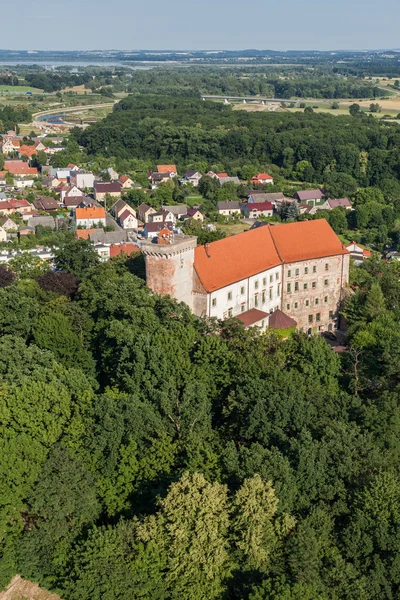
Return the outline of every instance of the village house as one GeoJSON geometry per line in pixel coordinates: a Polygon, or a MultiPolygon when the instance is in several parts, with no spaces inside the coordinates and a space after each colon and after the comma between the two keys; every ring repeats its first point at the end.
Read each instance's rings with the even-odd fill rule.
{"type": "Polygon", "coordinates": [[[365,260],[371,257],[371,251],[367,249],[363,246],[354,241],[353,241],[345,247],[352,257],[356,265],[360,264],[365,260]]]}
{"type": "Polygon", "coordinates": [[[30,204],[27,200],[22,200],[10,199],[6,200],[0,201],[0,214],[4,216],[5,215],[10,215],[16,213],[22,214],[26,212],[30,212],[32,210],[32,206],[30,204]]]}
{"type": "Polygon", "coordinates": [[[183,185],[187,184],[191,184],[195,187],[198,187],[200,179],[201,179],[202,175],[200,172],[194,170],[190,170],[184,174],[182,179],[180,180],[180,184],[183,185]]]}
{"type": "Polygon", "coordinates": [[[70,179],[70,184],[82,190],[87,189],[92,189],[94,186],[95,177],[93,173],[84,171],[77,170],[71,170],[70,179]]]}
{"type": "Polygon", "coordinates": [[[171,164],[167,165],[157,165],[157,172],[160,173],[168,173],[170,178],[172,179],[172,178],[177,176],[177,169],[175,165],[171,164]]]}
{"type": "Polygon", "coordinates": [[[54,198],[50,197],[46,197],[42,196],[42,197],[35,199],[33,202],[34,207],[39,211],[52,212],[59,210],[60,206],[59,204],[54,198]]]}
{"type": "Polygon", "coordinates": [[[43,216],[37,215],[39,216],[32,216],[28,219],[27,224],[29,227],[33,227],[34,229],[38,226],[47,227],[53,229],[55,229],[55,220],[53,217],[49,216],[43,216]]]}
{"type": "Polygon", "coordinates": [[[238,177],[236,176],[231,177],[229,176],[225,173],[221,173],[216,175],[220,185],[231,182],[235,184],[235,185],[239,185],[240,181],[238,177]]]}
{"type": "Polygon", "coordinates": [[[18,153],[19,157],[26,156],[30,159],[34,156],[38,154],[38,152],[34,146],[32,145],[21,145],[19,149],[18,148],[18,153]]]}
{"type": "Polygon", "coordinates": [[[171,178],[170,174],[166,172],[166,173],[165,173],[154,172],[150,173],[148,178],[150,182],[152,189],[156,189],[159,184],[161,183],[165,183],[171,180],[171,178]]]}
{"type": "Polygon", "coordinates": [[[0,242],[6,242],[7,240],[7,232],[4,228],[0,226],[0,242]]]}
{"type": "Polygon", "coordinates": [[[155,213],[157,211],[153,208],[144,203],[143,203],[138,206],[137,211],[138,218],[144,223],[148,223],[150,220],[150,216],[155,213]]]}
{"type": "Polygon", "coordinates": [[[204,216],[198,208],[193,207],[193,208],[188,209],[187,214],[187,218],[190,219],[194,219],[192,220],[203,222],[204,220],[204,216]]]}
{"type": "Polygon", "coordinates": [[[177,221],[178,220],[184,217],[187,213],[187,206],[185,205],[162,205],[161,209],[164,210],[172,212],[175,216],[177,221]]]}
{"type": "Polygon", "coordinates": [[[9,155],[19,151],[20,145],[20,141],[17,137],[14,132],[9,132],[9,134],[2,136],[1,151],[5,156],[9,155]]]}
{"type": "Polygon", "coordinates": [[[2,217],[0,217],[0,227],[1,227],[6,231],[16,231],[18,228],[17,224],[11,219],[6,215],[2,217]]]}
{"type": "Polygon", "coordinates": [[[254,203],[249,203],[243,206],[243,214],[248,218],[257,219],[260,217],[272,217],[274,212],[272,202],[258,202],[254,203]]]}
{"type": "Polygon", "coordinates": [[[42,186],[45,187],[50,190],[56,188],[61,183],[56,177],[52,176],[42,179],[41,182],[42,186]]]}
{"type": "Polygon", "coordinates": [[[133,185],[133,182],[131,178],[125,175],[124,175],[120,177],[118,181],[123,189],[131,189],[133,185]]]}
{"type": "Polygon", "coordinates": [[[63,207],[64,207],[70,210],[73,210],[79,206],[80,207],[84,207],[89,205],[93,203],[93,199],[91,197],[87,196],[68,196],[64,198],[63,203],[63,207]]]}
{"type": "Polygon", "coordinates": [[[161,209],[160,211],[152,213],[149,216],[149,222],[171,222],[175,223],[176,221],[176,217],[172,211],[164,210],[161,209]]]}
{"type": "Polygon", "coordinates": [[[224,216],[228,216],[241,215],[241,206],[239,201],[221,201],[217,203],[217,210],[218,214],[224,216]]]}
{"type": "Polygon", "coordinates": [[[142,242],[142,250],[145,256],[147,285],[156,293],[170,296],[187,304],[196,315],[225,319],[233,317],[252,318],[247,313],[254,309],[262,312],[253,323],[265,327],[269,321],[269,315],[279,310],[295,321],[298,329],[310,334],[337,329],[339,325],[339,310],[343,290],[349,283],[349,253],[325,219],[309,221],[276,225],[267,225],[202,246],[197,246],[197,239],[191,236],[175,235],[167,245],[157,244],[158,238],[142,242]]]}
{"type": "Polygon", "coordinates": [[[83,191],[76,186],[77,185],[73,185],[69,184],[71,185],[63,185],[63,187],[60,191],[60,198],[61,202],[64,202],[65,198],[72,197],[76,197],[78,196],[83,197],[84,195],[83,191]]]}
{"type": "Polygon", "coordinates": [[[251,178],[251,183],[257,185],[273,184],[274,182],[273,177],[266,173],[260,173],[251,178]]]}
{"type": "Polygon", "coordinates": [[[144,237],[147,239],[152,239],[156,237],[159,233],[165,229],[173,233],[174,224],[170,222],[151,222],[145,224],[144,229],[144,237]]]}
{"type": "Polygon", "coordinates": [[[30,167],[29,164],[21,160],[6,160],[4,164],[4,170],[9,172],[11,176],[16,176],[23,177],[32,176],[36,177],[38,174],[38,170],[34,167],[30,167]]]}
{"type": "Polygon", "coordinates": [[[314,190],[297,191],[295,195],[295,199],[301,204],[308,204],[315,207],[322,206],[325,202],[325,196],[322,190],[318,189],[314,190]]]}
{"type": "Polygon", "coordinates": [[[338,199],[329,199],[327,200],[327,204],[330,210],[340,207],[346,208],[344,209],[348,210],[352,210],[352,205],[349,199],[347,198],[342,198],[338,199]]]}
{"type": "Polygon", "coordinates": [[[71,173],[71,176],[73,172],[74,173],[81,171],[80,170],[79,166],[72,163],[69,163],[67,166],[68,170],[69,169],[71,173]]]}
{"type": "Polygon", "coordinates": [[[126,210],[120,215],[118,220],[120,225],[124,230],[131,229],[138,229],[138,220],[136,216],[130,211],[126,210]]]}
{"type": "Polygon", "coordinates": [[[111,167],[107,169],[107,172],[109,176],[111,181],[114,182],[118,180],[119,176],[119,174],[111,167]]]}
{"type": "Polygon", "coordinates": [[[250,190],[248,194],[247,199],[248,203],[255,203],[270,202],[275,208],[279,208],[284,202],[290,202],[293,200],[285,198],[284,194],[280,192],[272,193],[266,193],[261,190],[250,190]]]}
{"type": "Polygon", "coordinates": [[[94,197],[96,201],[104,201],[108,195],[113,198],[120,197],[121,193],[121,185],[117,182],[111,182],[95,181],[93,186],[94,190],[94,197]]]}
{"type": "Polygon", "coordinates": [[[84,208],[76,208],[74,213],[75,219],[75,224],[77,228],[80,227],[87,229],[95,227],[106,227],[106,213],[104,208],[91,205],[84,208]]]}
{"type": "Polygon", "coordinates": [[[6,185],[6,178],[7,174],[6,171],[0,171],[0,185],[2,186],[6,185]]]}

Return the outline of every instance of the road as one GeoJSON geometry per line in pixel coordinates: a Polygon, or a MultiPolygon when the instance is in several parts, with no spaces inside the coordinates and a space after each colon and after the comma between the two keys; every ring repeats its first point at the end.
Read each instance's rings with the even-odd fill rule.
{"type": "Polygon", "coordinates": [[[32,116],[35,121],[37,118],[43,116],[56,115],[63,114],[71,112],[79,112],[86,109],[111,107],[120,100],[114,100],[114,101],[106,103],[93,104],[89,105],[81,105],[73,107],[69,107],[65,108],[60,107],[39,112],[33,114],[32,116]]]}

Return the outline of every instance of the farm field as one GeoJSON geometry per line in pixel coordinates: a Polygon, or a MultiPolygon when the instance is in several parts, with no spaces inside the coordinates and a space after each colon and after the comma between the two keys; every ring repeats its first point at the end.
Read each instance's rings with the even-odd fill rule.
{"type": "Polygon", "coordinates": [[[12,94],[23,93],[31,92],[33,94],[40,94],[44,91],[40,89],[27,86],[18,86],[0,85],[0,93],[8,93],[12,95],[12,94]]]}

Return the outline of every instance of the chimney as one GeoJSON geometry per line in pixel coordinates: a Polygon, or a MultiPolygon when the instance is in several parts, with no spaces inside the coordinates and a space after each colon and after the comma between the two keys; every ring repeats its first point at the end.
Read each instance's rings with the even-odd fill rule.
{"type": "Polygon", "coordinates": [[[208,258],[210,258],[209,247],[209,243],[207,242],[204,244],[205,252],[208,258]]]}

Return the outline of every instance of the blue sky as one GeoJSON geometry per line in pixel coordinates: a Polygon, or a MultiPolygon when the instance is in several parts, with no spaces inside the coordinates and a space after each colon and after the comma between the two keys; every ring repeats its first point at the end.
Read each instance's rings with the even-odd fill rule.
{"type": "Polygon", "coordinates": [[[277,0],[152,0],[148,2],[141,0],[47,0],[20,0],[15,4],[9,1],[2,2],[1,13],[2,32],[1,47],[7,49],[44,49],[59,50],[82,49],[275,49],[353,49],[400,48],[399,24],[400,18],[400,0],[277,0]]]}

